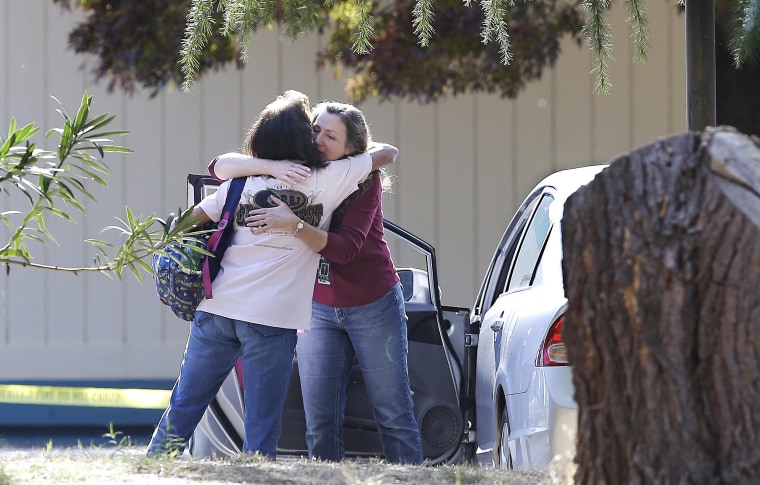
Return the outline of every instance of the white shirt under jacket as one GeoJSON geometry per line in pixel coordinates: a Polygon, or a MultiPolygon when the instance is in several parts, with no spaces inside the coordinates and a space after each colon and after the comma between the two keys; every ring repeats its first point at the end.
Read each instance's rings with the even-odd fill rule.
{"type": "MultiPolygon", "coordinates": [[[[275,233],[255,235],[251,228],[245,226],[244,218],[251,209],[261,206],[271,191],[284,201],[306,222],[327,231],[332,213],[345,198],[357,189],[357,184],[366,178],[373,166],[369,153],[332,162],[325,168],[313,170],[308,179],[295,185],[290,185],[269,176],[256,176],[248,177],[236,212],[233,241],[224,254],[220,271],[212,284],[213,298],[202,300],[198,310],[238,320],[270,326],[293,329],[310,329],[314,280],[320,256],[299,239],[289,234],[275,233]]],[[[198,204],[214,222],[220,219],[229,185],[228,180],[198,204]]]]}

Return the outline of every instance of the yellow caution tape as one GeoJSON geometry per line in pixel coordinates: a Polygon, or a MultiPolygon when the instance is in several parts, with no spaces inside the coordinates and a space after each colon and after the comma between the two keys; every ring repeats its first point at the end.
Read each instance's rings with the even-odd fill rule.
{"type": "Polygon", "coordinates": [[[132,389],[77,387],[43,386],[27,385],[7,385],[0,385],[0,403],[23,404],[36,404],[70,406],[105,407],[147,409],[165,409],[168,405],[171,391],[156,389],[132,389]]]}

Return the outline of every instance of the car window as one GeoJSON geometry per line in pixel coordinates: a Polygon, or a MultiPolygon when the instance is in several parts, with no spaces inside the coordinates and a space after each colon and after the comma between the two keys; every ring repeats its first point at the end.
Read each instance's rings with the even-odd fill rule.
{"type": "Polygon", "coordinates": [[[537,190],[529,195],[518,210],[505,231],[494,254],[480,289],[474,310],[476,314],[482,315],[486,312],[502,292],[505,284],[512,261],[522,233],[539,199],[541,191],[537,190]]]}
{"type": "MultiPolygon", "coordinates": [[[[540,286],[547,282],[551,282],[551,272],[549,272],[549,278],[544,278],[548,273],[544,271],[546,267],[545,262],[547,258],[544,256],[549,248],[550,241],[552,240],[552,233],[556,227],[553,222],[543,247],[540,253],[538,263],[533,275],[530,285],[533,286],[540,286]]],[[[562,266],[560,265],[550,265],[548,266],[562,266]]],[[[561,286],[560,282],[559,286],[561,286]]]]}
{"type": "Polygon", "coordinates": [[[549,208],[554,198],[549,194],[544,194],[525,232],[514,262],[505,291],[511,291],[531,285],[539,260],[540,256],[551,227],[551,222],[549,216],[549,208]]]}

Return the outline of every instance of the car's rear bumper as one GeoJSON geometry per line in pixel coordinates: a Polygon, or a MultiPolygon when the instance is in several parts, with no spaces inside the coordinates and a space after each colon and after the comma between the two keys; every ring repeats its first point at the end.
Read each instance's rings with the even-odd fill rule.
{"type": "Polygon", "coordinates": [[[553,461],[569,459],[571,463],[575,452],[575,439],[577,432],[577,405],[573,398],[572,372],[570,367],[537,367],[527,393],[516,394],[508,396],[510,419],[510,445],[514,468],[546,468],[553,461]]]}

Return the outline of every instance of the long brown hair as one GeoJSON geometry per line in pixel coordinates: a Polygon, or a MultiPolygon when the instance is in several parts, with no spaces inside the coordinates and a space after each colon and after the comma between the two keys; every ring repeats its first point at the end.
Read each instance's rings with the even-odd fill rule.
{"type": "Polygon", "coordinates": [[[389,192],[392,184],[392,179],[383,168],[371,171],[366,180],[358,184],[358,189],[351,194],[345,199],[341,203],[336,209],[333,214],[331,225],[336,225],[340,223],[345,212],[350,205],[352,203],[360,196],[369,190],[375,178],[379,177],[383,192],[389,192]]]}
{"type": "Polygon", "coordinates": [[[250,128],[244,143],[245,152],[252,156],[273,160],[302,160],[307,167],[322,168],[328,164],[322,160],[320,153],[313,139],[309,109],[309,100],[305,94],[292,90],[288,90],[266,106],[256,118],[250,128]]]}
{"type": "MultiPolygon", "coordinates": [[[[325,101],[317,104],[312,110],[312,123],[315,123],[318,116],[325,112],[338,116],[346,128],[346,144],[350,149],[350,153],[346,156],[355,156],[365,152],[371,140],[370,130],[362,111],[350,104],[332,101],[325,101]]],[[[348,206],[358,197],[369,189],[375,177],[381,177],[380,183],[382,184],[383,192],[390,192],[392,181],[390,176],[386,173],[385,169],[381,168],[371,172],[366,179],[358,185],[358,189],[343,200],[333,214],[333,220],[336,224],[340,222],[348,206]]]]}
{"type": "Polygon", "coordinates": [[[312,111],[312,124],[314,124],[319,116],[325,112],[338,116],[343,123],[346,129],[346,144],[351,150],[348,156],[354,156],[365,152],[371,139],[371,134],[363,112],[354,106],[350,104],[332,101],[325,101],[317,104],[312,111]]]}

